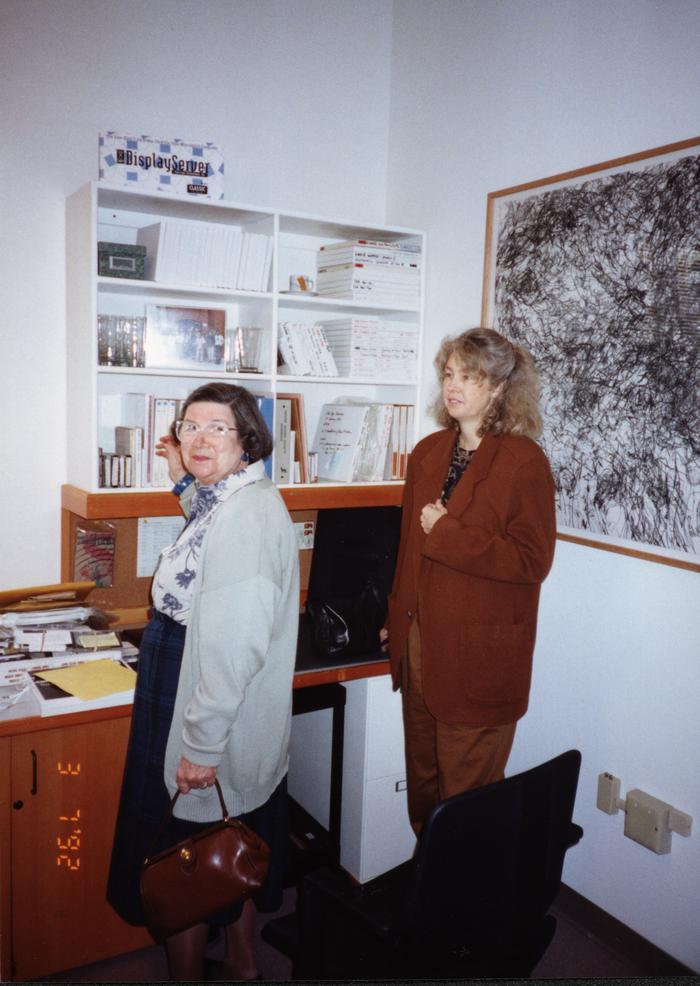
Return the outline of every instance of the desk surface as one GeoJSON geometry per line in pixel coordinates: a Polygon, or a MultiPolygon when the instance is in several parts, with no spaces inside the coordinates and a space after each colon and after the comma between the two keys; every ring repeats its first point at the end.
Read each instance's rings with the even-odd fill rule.
{"type": "MultiPolygon", "coordinates": [[[[312,653],[303,621],[300,630],[296,666],[293,684],[294,689],[390,674],[389,661],[379,652],[357,658],[347,658],[336,663],[318,658],[312,653]]],[[[22,712],[19,705],[13,716],[4,718],[0,712],[0,737],[16,735],[61,727],[130,716],[132,708],[130,704],[43,717],[32,713],[32,706],[27,707],[27,712],[22,712]]]]}

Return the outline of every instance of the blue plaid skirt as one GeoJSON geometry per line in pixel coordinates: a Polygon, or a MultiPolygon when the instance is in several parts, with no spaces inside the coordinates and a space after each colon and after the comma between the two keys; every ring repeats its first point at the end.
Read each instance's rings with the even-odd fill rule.
{"type": "MultiPolygon", "coordinates": [[[[141,907],[139,884],[141,867],[145,858],[197,833],[212,823],[199,823],[171,817],[157,843],[154,839],[170,801],[163,777],[165,752],[174,708],[185,638],[186,628],[156,611],[144,632],[141,644],[130,732],[107,889],[107,899],[121,917],[130,924],[143,925],[145,921],[141,907]]],[[[271,848],[271,863],[266,883],[254,899],[258,910],[268,912],[276,910],[281,906],[285,872],[288,864],[289,832],[285,778],[265,804],[239,817],[263,838],[271,848]]],[[[234,904],[210,918],[210,924],[226,925],[239,919],[242,904],[234,904]]]]}

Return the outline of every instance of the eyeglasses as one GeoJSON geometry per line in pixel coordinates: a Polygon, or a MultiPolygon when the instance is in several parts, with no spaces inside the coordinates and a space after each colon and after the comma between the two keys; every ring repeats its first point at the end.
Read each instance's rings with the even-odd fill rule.
{"type": "Polygon", "coordinates": [[[187,420],[178,420],[175,425],[175,431],[178,438],[181,442],[191,441],[195,439],[199,434],[203,434],[211,439],[217,440],[221,440],[225,439],[230,431],[238,431],[236,427],[231,427],[219,422],[212,422],[203,427],[195,422],[187,420]]]}

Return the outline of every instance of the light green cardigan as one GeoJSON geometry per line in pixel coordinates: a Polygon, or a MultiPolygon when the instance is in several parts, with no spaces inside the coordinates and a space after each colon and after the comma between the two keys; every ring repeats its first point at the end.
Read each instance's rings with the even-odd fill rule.
{"type": "MultiPolygon", "coordinates": [[[[217,766],[217,775],[230,814],[235,815],[252,810],[265,802],[288,771],[292,686],[298,629],[299,599],[298,553],[291,519],[277,488],[266,477],[233,493],[217,510],[202,545],[164,769],[165,782],[172,796],[176,790],[175,777],[181,756],[200,766],[217,766]]],[[[178,799],[174,814],[193,821],[210,822],[222,817],[215,789],[194,790],[178,799]]],[[[191,486],[180,498],[185,512],[194,490],[191,486]]]]}

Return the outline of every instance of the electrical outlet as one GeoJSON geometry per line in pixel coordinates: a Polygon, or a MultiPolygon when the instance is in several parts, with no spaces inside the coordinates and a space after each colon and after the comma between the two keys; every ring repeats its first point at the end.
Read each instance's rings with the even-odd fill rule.
{"type": "Polygon", "coordinates": [[[608,772],[598,775],[597,806],[600,810],[612,815],[617,813],[619,809],[618,803],[621,783],[620,779],[608,772]]]}

